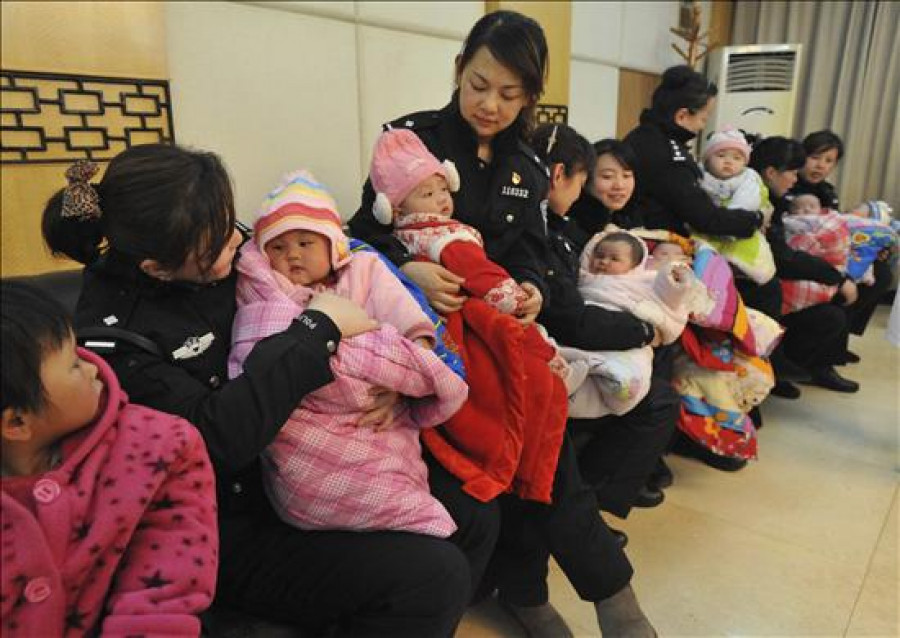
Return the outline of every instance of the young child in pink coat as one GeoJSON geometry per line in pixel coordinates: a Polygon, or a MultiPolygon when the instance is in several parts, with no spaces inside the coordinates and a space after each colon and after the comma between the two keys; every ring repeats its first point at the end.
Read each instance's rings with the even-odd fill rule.
{"type": "Polygon", "coordinates": [[[76,346],[70,320],[62,306],[41,292],[24,284],[2,283],[2,433],[2,574],[0,578],[0,633],[5,637],[72,636],[199,636],[199,614],[210,605],[215,587],[218,542],[213,472],[201,436],[183,419],[129,403],[113,372],[101,358],[76,346]]]}
{"type": "Polygon", "coordinates": [[[243,245],[238,263],[237,304],[228,374],[236,376],[256,342],[285,328],[303,310],[315,292],[328,291],[354,300],[381,324],[379,328],[342,341],[330,363],[336,380],[304,398],[264,454],[264,485],[281,519],[304,529],[399,530],[448,537],[457,527],[443,506],[430,492],[419,440],[420,429],[438,426],[460,409],[469,392],[465,383],[431,351],[435,327],[399,281],[373,252],[350,253],[333,197],[309,172],[299,171],[287,175],[262,204],[254,224],[254,240],[243,245]],[[386,390],[400,394],[386,428],[362,423],[375,392],[386,390]]]}

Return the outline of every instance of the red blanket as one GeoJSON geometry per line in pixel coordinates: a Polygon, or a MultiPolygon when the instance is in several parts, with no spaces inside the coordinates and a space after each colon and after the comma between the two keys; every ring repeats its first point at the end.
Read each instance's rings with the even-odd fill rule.
{"type": "Polygon", "coordinates": [[[463,490],[478,500],[486,502],[505,492],[512,492],[523,498],[546,503],[550,502],[554,475],[566,424],[567,400],[565,387],[560,378],[551,373],[547,364],[554,352],[534,326],[523,328],[512,316],[501,314],[481,300],[470,297],[461,311],[447,316],[447,331],[460,350],[470,386],[469,396],[462,408],[444,425],[421,433],[423,442],[446,469],[463,481],[463,490]]]}

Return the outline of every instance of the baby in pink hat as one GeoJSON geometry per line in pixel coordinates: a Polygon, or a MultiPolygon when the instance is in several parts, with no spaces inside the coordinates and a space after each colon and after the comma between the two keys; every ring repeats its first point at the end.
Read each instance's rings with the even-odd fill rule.
{"type": "Polygon", "coordinates": [[[741,131],[732,127],[727,127],[713,134],[703,152],[704,175],[701,185],[718,206],[755,211],[762,210],[769,205],[767,193],[760,176],[754,169],[748,167],[751,148],[741,131]]]}
{"type": "Polygon", "coordinates": [[[474,228],[453,219],[454,205],[451,193],[459,189],[459,176],[452,161],[439,162],[414,132],[404,129],[393,129],[384,132],[376,143],[370,169],[370,179],[376,194],[373,210],[375,216],[382,224],[394,226],[394,234],[413,255],[442,265],[452,272],[465,278],[463,288],[471,295],[482,299],[502,313],[518,315],[529,295],[503,268],[489,260],[485,253],[480,233],[474,228]]]}
{"type": "MultiPolygon", "coordinates": [[[[454,204],[451,193],[459,189],[460,181],[455,165],[450,161],[439,162],[414,132],[404,129],[392,129],[382,133],[375,145],[370,171],[370,179],[376,194],[373,213],[382,224],[394,224],[394,234],[412,255],[437,263],[465,279],[462,287],[471,295],[481,299],[501,313],[519,316],[529,295],[506,271],[487,257],[480,234],[475,228],[452,219],[454,204]]],[[[552,371],[569,384],[570,369],[558,351],[548,363],[552,371]]],[[[537,326],[527,326],[526,332],[543,330],[537,326]]],[[[544,341],[542,334],[529,336],[544,341]]]]}
{"type": "MultiPolygon", "coordinates": [[[[758,173],[748,166],[751,148],[741,131],[730,126],[712,135],[703,153],[704,168],[701,186],[718,207],[762,212],[767,224],[772,212],[767,189],[758,173]]],[[[742,277],[748,277],[760,285],[767,283],[775,276],[776,269],[773,254],[764,233],[765,225],[762,230],[756,230],[749,238],[735,238],[692,233],[696,237],[702,239],[711,245],[734,266],[742,277]]]]}

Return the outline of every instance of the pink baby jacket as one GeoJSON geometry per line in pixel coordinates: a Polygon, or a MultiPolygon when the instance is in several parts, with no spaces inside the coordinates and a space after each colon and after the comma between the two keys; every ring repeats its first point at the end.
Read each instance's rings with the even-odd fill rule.
{"type": "Polygon", "coordinates": [[[81,349],[78,354],[98,366],[98,376],[106,386],[97,421],[63,440],[61,465],[37,477],[9,477],[2,479],[2,567],[0,609],[3,637],[150,636],[198,636],[201,628],[197,615],[210,605],[215,587],[218,547],[214,479],[204,443],[195,428],[182,419],[141,406],[130,404],[110,367],[96,355],[81,349]],[[23,493],[31,500],[26,504],[12,496],[16,482],[31,487],[23,493]]]}
{"type": "MultiPolygon", "coordinates": [[[[401,530],[447,537],[457,528],[450,515],[437,499],[431,495],[419,440],[420,429],[441,425],[463,405],[468,393],[466,383],[430,351],[409,340],[434,334],[432,325],[413,298],[375,253],[355,253],[350,262],[338,270],[336,282],[327,289],[355,300],[382,324],[380,328],[343,340],[330,362],[336,380],[305,397],[263,455],[265,485],[276,512],[287,522],[304,529],[401,530]],[[395,408],[393,425],[384,432],[356,426],[372,400],[369,391],[374,387],[388,388],[402,395],[395,408]]],[[[287,327],[305,309],[314,290],[294,285],[271,268],[268,260],[255,244],[245,244],[238,265],[237,302],[229,373],[233,378],[256,342],[287,327]]]]}

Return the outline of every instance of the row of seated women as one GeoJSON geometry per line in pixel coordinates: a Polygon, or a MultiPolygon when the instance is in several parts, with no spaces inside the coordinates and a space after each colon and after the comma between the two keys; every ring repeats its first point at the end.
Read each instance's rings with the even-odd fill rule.
{"type": "Polygon", "coordinates": [[[348,238],[329,190],[305,169],[284,176],[253,215],[252,236],[237,224],[230,181],[216,154],[165,145],[134,146],[113,159],[98,182],[93,164],[77,163],[43,213],[43,234],[50,249],[87,265],[75,319],[28,287],[3,283],[3,540],[2,619],[4,635],[196,635],[201,626],[218,636],[223,609],[319,635],[449,636],[471,602],[493,597],[533,636],[573,635],[548,601],[548,561],[552,555],[581,598],[594,605],[603,635],[655,636],[630,584],[633,569],[623,549],[628,538],[606,526],[600,511],[624,518],[636,507],[658,506],[672,477],[661,458],[670,447],[724,469],[738,469],[754,454],[759,405],[775,382],[769,362],[781,355],[823,386],[849,384],[833,370],[846,354],[847,317],[864,324],[863,305],[839,276],[844,305],[820,303],[800,321],[781,313],[779,285],[747,279],[712,246],[716,238],[738,241],[764,229],[777,263],[814,263],[782,242],[778,207],[806,162],[802,146],[783,137],[763,141],[749,162],[764,180],[777,212],[717,206],[699,184],[703,177],[685,144],[704,128],[717,88],[685,66],[667,70],[639,127],[625,140],[591,144],[565,124],[533,127],[534,107],[543,90],[548,48],[540,25],[519,13],[498,10],[475,23],[455,64],[455,91],[445,108],[404,116],[384,127],[348,238]],[[73,400],[52,364],[61,363],[85,405],[73,400]],[[724,377],[742,380],[740,394],[722,394],[724,377]]]}

